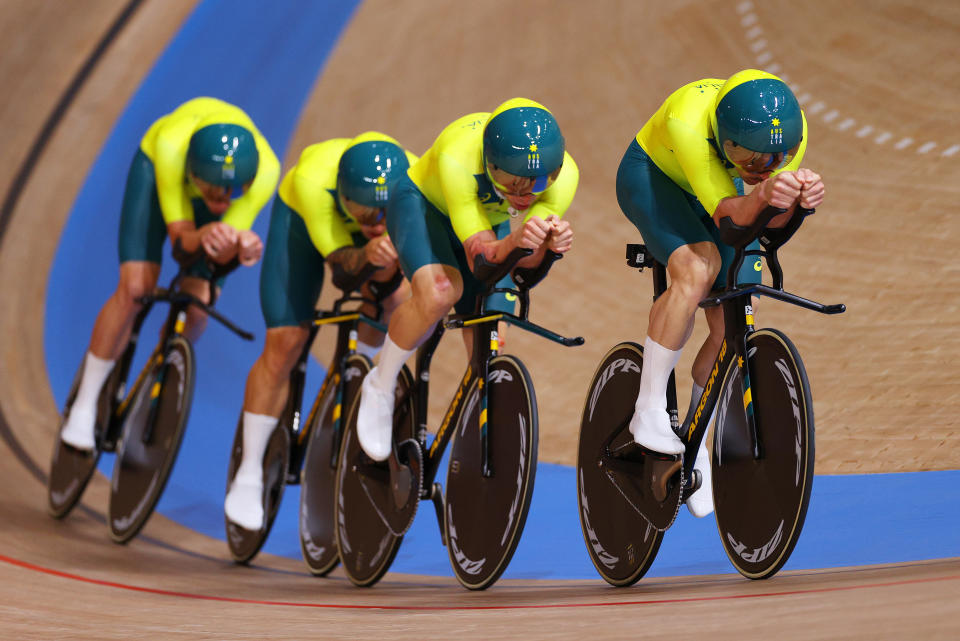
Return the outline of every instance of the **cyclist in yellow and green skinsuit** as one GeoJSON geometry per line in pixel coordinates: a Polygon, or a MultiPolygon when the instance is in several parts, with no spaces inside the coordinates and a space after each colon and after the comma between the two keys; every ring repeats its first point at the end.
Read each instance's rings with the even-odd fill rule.
{"type": "MultiPolygon", "coordinates": [[[[398,251],[401,265],[412,286],[412,297],[398,308],[391,319],[380,361],[362,383],[358,421],[358,439],[365,452],[373,459],[383,461],[390,454],[395,381],[404,362],[452,306],[459,312],[471,311],[480,286],[471,271],[478,253],[494,264],[502,262],[515,247],[534,249],[536,253],[518,263],[521,267],[538,265],[548,249],[562,253],[570,249],[574,235],[568,221],[562,219],[574,196],[579,178],[578,168],[565,149],[564,139],[553,115],[543,105],[521,97],[504,102],[491,113],[472,113],[448,124],[430,148],[393,190],[387,209],[387,227],[398,251]],[[509,218],[522,216],[523,223],[511,232],[509,218]]],[[[502,294],[488,304],[488,309],[513,310],[502,294]]]]}
{"type": "MultiPolygon", "coordinates": [[[[143,137],[131,163],[124,194],[119,235],[120,276],[117,288],[101,309],[95,324],[76,397],[60,436],[64,443],[81,450],[93,449],[97,400],[102,386],[127,343],[134,319],[141,306],[136,300],[154,290],[160,273],[163,243],[167,235],[190,253],[202,247],[215,263],[225,264],[236,257],[244,265],[256,264],[262,251],[261,239],[249,228],[275,189],[281,168],[275,155],[248,115],[236,106],[214,98],[203,97],[192,99],[154,122],[143,137]]],[[[180,282],[183,290],[209,301],[208,270],[201,262],[180,282]]],[[[188,313],[187,333],[194,341],[203,330],[207,316],[193,306],[188,313]]]]}
{"type": "MultiPolygon", "coordinates": [[[[281,182],[273,208],[261,275],[260,304],[268,327],[264,350],[248,374],[242,417],[243,457],[224,501],[226,519],[247,530],[258,531],[263,523],[262,495],[263,491],[262,461],[270,436],[277,427],[289,392],[289,376],[309,336],[309,327],[323,283],[325,263],[332,268],[334,285],[349,291],[359,286],[360,273],[369,263],[381,268],[369,278],[379,284],[385,320],[410,293],[399,269],[396,250],[386,233],[385,210],[392,187],[418,157],[402,148],[396,140],[379,132],[366,132],[352,139],[339,138],[308,146],[281,182]]],[[[383,340],[383,335],[367,325],[359,325],[357,350],[373,358],[383,340]]],[[[371,297],[369,282],[360,289],[366,297],[371,297]]]]}
{"type": "MultiPolygon", "coordinates": [[[[624,214],[636,225],[652,255],[667,268],[670,285],[652,306],[644,351],[643,377],[629,428],[637,443],[658,453],[679,454],[685,450],[682,441],[673,431],[666,408],[666,384],[691,333],[698,304],[712,289],[720,288],[735,251],[720,241],[718,223],[724,216],[743,226],[750,225],[768,205],[788,210],[769,223],[773,227],[784,226],[798,205],[812,209],[823,201],[824,185],[819,175],[800,166],[807,144],[807,122],[793,93],[782,80],[764,71],[744,70],[726,79],[705,79],[690,83],[671,94],[630,143],[617,174],[617,199],[624,214]],[[744,196],[744,183],[755,187],[744,196]]],[[[698,401],[725,333],[721,307],[705,309],[710,332],[694,361],[691,406],[698,401]]],[[[694,465],[703,475],[702,487],[687,500],[688,509],[697,517],[713,512],[710,466],[705,437],[694,465]]],[[[738,275],[738,283],[760,283],[760,262],[747,261],[738,275]]],[[[757,241],[747,249],[759,249],[757,241]]]]}

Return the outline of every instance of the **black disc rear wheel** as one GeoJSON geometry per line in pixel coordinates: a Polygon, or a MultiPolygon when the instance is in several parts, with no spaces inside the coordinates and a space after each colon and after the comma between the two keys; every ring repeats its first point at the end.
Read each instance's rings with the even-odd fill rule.
{"type": "MultiPolygon", "coordinates": [[[[256,556],[266,541],[277,515],[287,481],[286,472],[289,464],[290,448],[289,426],[292,419],[292,407],[289,400],[266,446],[262,463],[263,479],[263,492],[261,497],[264,518],[262,526],[257,530],[249,530],[225,518],[226,536],[232,559],[237,563],[246,564],[256,556]]],[[[243,423],[241,415],[235,434],[227,476],[227,489],[232,483],[243,456],[243,423]]]]}
{"type": "Polygon", "coordinates": [[[663,538],[663,533],[651,526],[645,518],[634,509],[600,466],[600,455],[609,441],[609,448],[616,448],[631,440],[629,431],[623,428],[630,420],[639,388],[643,363],[642,347],[634,343],[627,342],[614,346],[600,363],[589,388],[582,416],[578,449],[577,468],[578,507],[583,534],[589,555],[599,574],[613,586],[629,586],[639,580],[653,563],[663,538]],[[610,442],[617,430],[622,431],[610,442]]]}
{"type": "Polygon", "coordinates": [[[787,337],[775,330],[765,329],[751,333],[746,344],[752,382],[752,402],[761,448],[761,457],[755,459],[745,417],[741,377],[736,364],[732,364],[725,377],[718,406],[713,461],[713,486],[717,524],[726,553],[738,571],[750,579],[768,578],[777,572],[788,559],[801,533],[812,488],[815,455],[812,399],[804,367],[796,349],[787,337]]]}
{"type": "Polygon", "coordinates": [[[99,396],[96,432],[96,445],[93,451],[81,451],[65,444],[60,440],[59,435],[63,428],[76,395],[83,372],[82,363],[76,374],[66,401],[52,458],[48,483],[48,511],[51,516],[59,519],[67,516],[77,503],[94,472],[101,452],[101,440],[112,415],[112,400],[116,392],[120,379],[118,368],[114,368],[104,385],[99,396]]]}
{"type": "Polygon", "coordinates": [[[126,413],[113,474],[108,520],[112,539],[116,542],[124,543],[135,537],[151,515],[162,493],[178,454],[192,402],[195,370],[194,352],[190,344],[183,336],[174,336],[168,343],[163,353],[163,362],[149,364],[150,369],[136,392],[126,413]]]}
{"type": "Polygon", "coordinates": [[[535,393],[528,373],[520,360],[511,355],[500,355],[490,361],[487,380],[488,400],[486,416],[489,474],[485,476],[482,467],[481,385],[479,380],[474,381],[467,395],[450,456],[445,497],[445,522],[448,552],[454,572],[461,584],[470,589],[485,589],[494,583],[505,570],[517,547],[526,521],[534,485],[537,460],[538,434],[538,417],[535,393]]]}
{"type": "MultiPolygon", "coordinates": [[[[387,572],[394,559],[403,537],[395,536],[377,512],[391,507],[373,504],[363,485],[361,467],[372,465],[361,449],[356,434],[356,423],[360,397],[358,393],[354,398],[343,426],[344,432],[336,476],[336,538],[343,569],[352,583],[361,587],[372,586],[387,572]]],[[[407,394],[413,379],[405,366],[398,379],[396,398],[394,439],[397,443],[416,437],[412,395],[407,394]]],[[[346,366],[360,368],[364,377],[370,371],[369,361],[351,357],[346,366]]]]}
{"type": "Polygon", "coordinates": [[[343,425],[342,415],[344,408],[349,408],[359,389],[364,373],[369,369],[369,361],[366,368],[348,367],[342,373],[334,372],[317,398],[313,408],[308,429],[309,438],[301,478],[301,492],[299,526],[302,556],[311,572],[317,576],[324,576],[339,564],[339,556],[336,544],[335,517],[336,495],[336,470],[343,425]]]}

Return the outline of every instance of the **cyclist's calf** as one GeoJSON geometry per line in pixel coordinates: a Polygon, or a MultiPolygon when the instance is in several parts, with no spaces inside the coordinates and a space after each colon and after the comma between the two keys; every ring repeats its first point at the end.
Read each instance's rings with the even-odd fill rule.
{"type": "MultiPolygon", "coordinates": [[[[205,329],[207,322],[207,314],[202,310],[195,306],[190,306],[187,310],[187,314],[185,334],[192,342],[196,342],[202,334],[205,329]]],[[[209,303],[210,299],[210,282],[204,279],[195,277],[186,277],[181,281],[180,289],[195,296],[205,303],[209,303]]]]}

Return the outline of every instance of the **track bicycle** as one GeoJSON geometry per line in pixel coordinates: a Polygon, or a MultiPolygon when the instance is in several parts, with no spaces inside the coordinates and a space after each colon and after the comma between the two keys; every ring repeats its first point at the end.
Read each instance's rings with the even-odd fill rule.
{"type": "MultiPolygon", "coordinates": [[[[357,330],[361,322],[385,333],[387,328],[379,322],[383,312],[382,301],[394,292],[403,280],[399,269],[395,278],[382,283],[368,279],[377,268],[368,264],[354,280],[357,286],[345,289],[329,310],[318,310],[311,324],[308,338],[291,373],[288,399],[277,426],[268,442],[262,463],[264,490],[262,497],[264,521],[260,530],[251,531],[225,518],[227,540],[232,558],[239,563],[247,563],[254,558],[266,541],[276,517],[286,485],[300,484],[299,532],[303,557],[313,575],[324,576],[339,563],[333,527],[334,509],[334,476],[341,438],[341,409],[354,397],[362,381],[361,373],[371,369],[370,358],[356,352],[357,330]],[[301,419],[307,364],[311,347],[320,327],[334,324],[337,328],[336,347],[326,374],[305,421],[301,419]],[[364,282],[368,282],[372,299],[355,293],[364,282]],[[373,307],[373,317],[362,312],[363,304],[373,307]]],[[[227,477],[227,488],[232,482],[243,456],[242,416],[236,430],[227,477]]]]}
{"type": "MultiPolygon", "coordinates": [[[[240,265],[236,259],[225,265],[218,265],[209,260],[202,250],[189,254],[183,251],[177,241],[172,254],[181,267],[168,286],[137,300],[143,306],[135,318],[127,346],[104,385],[99,397],[95,433],[95,445],[92,451],[78,450],[57,438],[48,485],[48,512],[56,518],[64,518],[75,506],[93,473],[102,452],[117,452],[112,476],[108,516],[111,538],[118,543],[126,543],[138,534],[155,509],[177,457],[192,404],[195,379],[195,359],[192,344],[184,333],[188,307],[195,306],[242,338],[252,341],[253,335],[241,329],[213,308],[218,296],[217,282],[240,265]],[[156,303],[169,303],[169,309],[156,346],[128,392],[125,388],[142,325],[156,303]],[[208,260],[211,302],[206,303],[189,293],[177,289],[190,267],[201,260],[208,260]]],[[[66,423],[82,374],[82,364],[66,401],[60,428],[66,423]]]]}
{"type": "Polygon", "coordinates": [[[354,399],[347,416],[337,475],[336,536],[345,573],[356,586],[371,586],[387,572],[422,499],[432,501],[457,581],[470,590],[486,589],[504,572],[517,546],[529,509],[537,464],[538,414],[533,385],[524,364],[516,356],[499,353],[498,324],[500,320],[566,346],[583,345],[583,337],[567,338],[529,321],[529,290],[542,279],[560,254],[549,252],[539,266],[513,270],[514,288],[496,288],[496,284],[531,250],[515,249],[502,264],[491,265],[478,255],[474,275],[485,287],[472,314],[451,317],[440,323],[417,353],[416,378],[404,367],[398,381],[394,419],[394,444],[387,462],[375,463],[363,453],[355,433],[360,395],[354,399]],[[446,329],[465,328],[473,329],[473,348],[467,368],[432,442],[428,445],[427,417],[430,361],[446,329]],[[486,296],[500,292],[516,295],[520,313],[486,312],[486,296]],[[455,433],[446,478],[446,491],[434,480],[445,450],[455,433]]]}
{"type": "MultiPolygon", "coordinates": [[[[700,302],[700,307],[722,306],[725,320],[725,337],[695,411],[679,423],[674,373],[668,381],[667,406],[674,429],[685,443],[685,452],[677,457],[652,452],[636,444],[628,430],[643,369],[643,347],[631,341],[615,345],[602,360],[590,384],[582,416],[576,468],[579,516],[587,549],[595,568],[606,581],[616,586],[631,586],[647,572],[682,503],[701,486],[700,473],[692,468],[715,407],[716,417],[711,462],[716,520],[726,554],[739,572],[752,580],[772,577],[787,561],[801,533],[812,488],[815,449],[813,403],[806,372],[797,349],[786,335],[776,329],[755,329],[751,296],[760,295],[825,314],[845,312],[844,304],[824,305],[786,292],[777,252],[813,210],[798,209],[784,228],[765,228],[771,219],[786,210],[767,207],[752,226],[740,227],[727,218],[720,220],[721,240],[736,249],[735,259],[728,269],[725,290],[700,302]],[[772,285],[738,285],[735,277],[747,256],[765,259],[772,276],[772,285]],[[762,249],[746,249],[757,238],[762,249]]],[[[640,245],[627,245],[628,266],[653,269],[655,299],[667,289],[666,270],[640,245]]]]}

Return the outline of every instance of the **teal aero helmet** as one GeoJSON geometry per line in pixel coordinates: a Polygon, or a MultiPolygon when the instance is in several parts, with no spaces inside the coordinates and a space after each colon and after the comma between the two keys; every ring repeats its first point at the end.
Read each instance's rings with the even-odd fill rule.
{"type": "Polygon", "coordinates": [[[543,182],[564,164],[565,140],[553,115],[541,105],[531,100],[516,98],[505,102],[493,112],[485,127],[483,134],[483,150],[484,162],[511,174],[531,178],[543,178],[543,182]]]}
{"type": "Polygon", "coordinates": [[[246,128],[233,124],[211,124],[198,130],[191,136],[187,157],[187,169],[201,180],[225,188],[230,188],[234,193],[238,193],[244,185],[252,181],[257,173],[259,161],[259,155],[253,134],[246,128]]]}
{"type": "Polygon", "coordinates": [[[398,144],[383,140],[368,140],[354,145],[347,149],[340,158],[338,169],[338,191],[341,196],[364,206],[382,208],[386,206],[389,196],[389,188],[399,178],[403,176],[410,165],[405,152],[398,144]]]}
{"type": "Polygon", "coordinates": [[[786,83],[774,75],[759,70],[746,70],[733,75],[726,81],[717,98],[714,125],[718,146],[722,153],[724,141],[728,140],[751,151],[762,153],[788,152],[801,142],[803,130],[803,116],[797,99],[786,83]]]}

